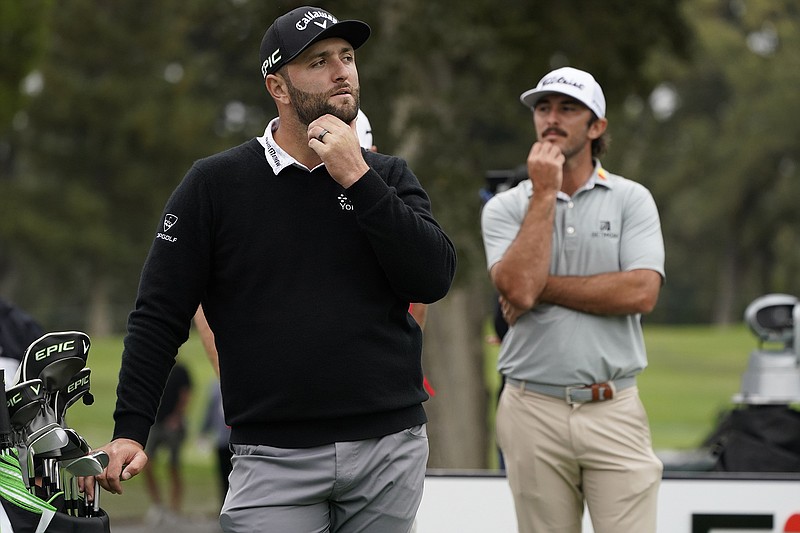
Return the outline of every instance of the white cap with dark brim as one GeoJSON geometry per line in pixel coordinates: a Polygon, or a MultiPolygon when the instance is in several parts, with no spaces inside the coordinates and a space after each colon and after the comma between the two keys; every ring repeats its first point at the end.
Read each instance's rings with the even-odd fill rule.
{"type": "Polygon", "coordinates": [[[535,88],[522,93],[520,100],[523,104],[532,109],[543,96],[550,94],[562,94],[573,97],[588,107],[599,119],[605,117],[606,105],[605,99],[602,89],[593,76],[587,72],[570,67],[563,67],[550,72],[541,79],[535,88]]]}

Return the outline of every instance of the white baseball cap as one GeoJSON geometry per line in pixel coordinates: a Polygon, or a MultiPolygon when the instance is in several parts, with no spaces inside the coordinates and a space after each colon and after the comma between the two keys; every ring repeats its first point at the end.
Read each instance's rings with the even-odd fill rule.
{"type": "Polygon", "coordinates": [[[570,96],[583,103],[599,118],[604,118],[606,107],[605,99],[602,89],[592,75],[587,72],[570,67],[563,67],[550,72],[541,79],[535,88],[522,93],[520,100],[523,104],[532,109],[541,97],[555,93],[570,96]]]}
{"type": "Polygon", "coordinates": [[[373,143],[373,138],[372,129],[369,120],[364,112],[360,109],[359,109],[356,122],[356,128],[359,140],[360,146],[368,150],[372,149],[373,143]]]}

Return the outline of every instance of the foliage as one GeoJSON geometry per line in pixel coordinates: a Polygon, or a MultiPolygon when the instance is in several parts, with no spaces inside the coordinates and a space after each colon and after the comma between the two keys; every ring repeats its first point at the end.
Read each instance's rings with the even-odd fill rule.
{"type": "MultiPolygon", "coordinates": [[[[20,262],[36,266],[20,285],[36,293],[28,298],[39,305],[64,305],[61,301],[52,302],[52,296],[88,307],[88,296],[105,285],[129,307],[133,299],[140,267],[165,200],[192,160],[216,145],[213,132],[209,127],[217,107],[194,92],[193,71],[186,72],[178,60],[186,54],[187,19],[174,3],[116,5],[83,0],[60,5],[59,16],[53,19],[44,59],[37,68],[44,82],[41,91],[31,96],[25,110],[30,124],[16,140],[21,147],[15,180],[2,183],[3,236],[20,262]],[[36,271],[57,282],[42,292],[42,281],[36,271]]],[[[51,322],[53,317],[43,316],[42,321],[51,322]]]]}
{"type": "Polygon", "coordinates": [[[660,206],[667,251],[667,282],[653,320],[676,322],[712,321],[724,324],[736,319],[751,300],[765,292],[800,294],[800,279],[795,275],[800,264],[800,241],[796,230],[800,221],[794,199],[800,196],[797,167],[800,156],[800,126],[791,111],[800,105],[800,97],[794,88],[800,83],[800,12],[792,1],[725,2],[709,0],[685,4],[688,19],[693,21],[697,36],[692,63],[677,63],[666,56],[655,59],[648,68],[659,74],[663,84],[677,96],[677,107],[671,115],[659,117],[652,108],[630,105],[628,116],[615,116],[615,149],[623,148],[617,161],[624,172],[650,186],[660,206]]]}
{"type": "MultiPolygon", "coordinates": [[[[456,243],[460,258],[458,284],[466,287],[486,280],[478,225],[479,195],[487,169],[512,168],[523,162],[533,138],[528,114],[517,98],[551,68],[567,64],[591,70],[606,89],[614,143],[604,165],[650,186],[660,206],[668,253],[668,281],[652,321],[730,321],[750,299],[762,292],[800,292],[795,272],[800,262],[795,210],[798,125],[790,111],[797,105],[798,11],[791,1],[704,0],[691,3],[572,0],[554,3],[513,1],[500,5],[483,0],[455,2],[343,0],[331,8],[342,18],[362,18],[371,24],[374,36],[358,53],[363,106],[370,117],[380,150],[407,158],[432,197],[436,214],[456,243]],[[666,86],[678,99],[678,108],[665,118],[649,103],[666,86]]],[[[106,298],[114,316],[112,327],[118,331],[133,300],[138,273],[165,200],[193,160],[258,135],[275,110],[260,80],[257,48],[264,30],[275,16],[301,3],[203,0],[119,5],[78,0],[58,6],[58,17],[51,17],[50,2],[40,0],[37,10],[9,0],[0,0],[1,79],[0,84],[0,289],[51,324],[85,320],[89,306],[106,298]],[[20,93],[20,81],[34,72],[44,84],[20,93]]]]}
{"type": "Polygon", "coordinates": [[[20,85],[31,68],[40,58],[43,46],[47,39],[47,23],[51,4],[50,0],[33,0],[24,3],[9,1],[0,2],[0,72],[2,76],[0,80],[0,141],[3,141],[4,130],[11,121],[13,116],[22,104],[24,96],[20,89],[20,85]],[[30,14],[36,13],[37,17],[30,14]]]}

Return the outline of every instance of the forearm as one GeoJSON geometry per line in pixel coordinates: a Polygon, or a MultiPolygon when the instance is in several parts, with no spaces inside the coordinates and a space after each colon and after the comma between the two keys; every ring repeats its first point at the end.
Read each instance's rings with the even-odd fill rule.
{"type": "Polygon", "coordinates": [[[387,185],[376,172],[371,172],[348,190],[348,196],[355,206],[360,225],[393,288],[399,296],[411,302],[431,303],[442,298],[448,291],[454,275],[457,261],[455,247],[431,214],[429,201],[426,194],[413,176],[409,174],[405,179],[396,180],[392,186],[387,185]]]}
{"type": "Polygon", "coordinates": [[[519,309],[530,309],[536,304],[547,283],[551,259],[553,227],[556,205],[556,196],[554,190],[551,194],[541,193],[534,194],[527,214],[516,237],[503,256],[502,260],[495,264],[491,271],[492,280],[501,296],[512,306],[519,309]]]}
{"type": "Polygon", "coordinates": [[[199,306],[194,317],[194,323],[209,361],[218,377],[220,377],[218,355],[215,343],[215,338],[213,332],[210,327],[205,316],[202,306],[199,306]]]}
{"type": "Polygon", "coordinates": [[[411,313],[420,328],[424,330],[425,325],[427,316],[427,311],[428,305],[423,303],[413,303],[412,306],[411,313]]]}
{"type": "Polygon", "coordinates": [[[141,318],[143,311],[137,309],[129,318],[129,331],[123,342],[124,346],[117,388],[117,400],[114,415],[115,424],[113,438],[128,438],[144,445],[147,440],[149,429],[155,419],[162,394],[176,354],[182,341],[170,338],[170,330],[166,328],[158,328],[157,324],[141,318]]]}
{"type": "Polygon", "coordinates": [[[586,313],[601,315],[624,315],[640,313],[645,314],[651,312],[657,300],[661,284],[661,277],[656,271],[640,269],[626,272],[613,272],[587,276],[550,276],[540,295],[539,302],[557,305],[586,313]]]}

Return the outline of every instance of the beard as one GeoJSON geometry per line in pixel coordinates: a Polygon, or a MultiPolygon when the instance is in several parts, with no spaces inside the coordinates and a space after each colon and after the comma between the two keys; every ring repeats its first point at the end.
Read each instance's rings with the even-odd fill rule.
{"type": "Polygon", "coordinates": [[[351,88],[351,94],[354,100],[353,104],[335,105],[329,102],[330,95],[322,93],[311,93],[302,91],[296,88],[287,77],[286,80],[288,93],[294,105],[295,110],[301,123],[307,126],[313,121],[326,114],[331,114],[349,125],[357,116],[360,105],[360,97],[358,88],[351,88]]]}

